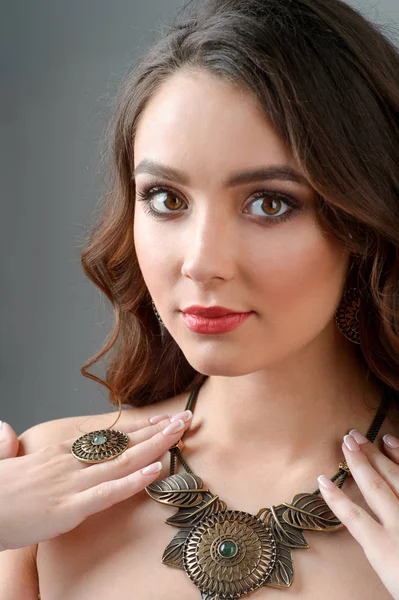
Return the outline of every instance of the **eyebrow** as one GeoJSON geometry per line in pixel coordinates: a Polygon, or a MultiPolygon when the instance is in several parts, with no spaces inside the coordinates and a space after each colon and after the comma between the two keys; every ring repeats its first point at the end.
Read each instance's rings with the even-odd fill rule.
{"type": "MultiPolygon", "coordinates": [[[[262,167],[234,173],[223,183],[224,187],[232,187],[253,182],[267,180],[281,180],[295,182],[301,185],[309,187],[310,185],[306,178],[293,169],[285,165],[272,165],[274,166],[262,167]]],[[[189,185],[189,179],[187,175],[181,171],[171,167],[149,159],[143,159],[137,166],[134,171],[134,176],[145,173],[179,183],[183,185],[189,185]]]]}

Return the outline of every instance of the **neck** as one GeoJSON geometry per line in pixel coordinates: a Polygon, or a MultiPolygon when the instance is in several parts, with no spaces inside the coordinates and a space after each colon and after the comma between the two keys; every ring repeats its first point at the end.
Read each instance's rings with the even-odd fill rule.
{"type": "Polygon", "coordinates": [[[250,456],[277,456],[280,463],[294,464],[321,453],[326,455],[341,454],[342,437],[353,427],[366,434],[381,400],[382,389],[369,374],[363,362],[358,356],[353,344],[345,339],[339,332],[333,333],[328,337],[320,338],[297,354],[260,371],[235,377],[209,376],[200,389],[195,410],[196,421],[202,425],[198,434],[198,444],[205,442],[212,445],[212,451],[221,456],[241,455],[250,456]]]}

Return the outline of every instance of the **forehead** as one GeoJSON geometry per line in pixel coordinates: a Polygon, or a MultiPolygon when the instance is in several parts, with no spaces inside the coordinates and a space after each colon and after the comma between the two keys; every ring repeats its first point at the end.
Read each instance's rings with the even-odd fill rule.
{"type": "Polygon", "coordinates": [[[135,167],[143,158],[166,163],[184,170],[201,173],[201,177],[237,168],[252,167],[258,164],[286,164],[294,167],[295,163],[290,149],[280,139],[267,116],[248,92],[206,71],[188,72],[181,71],[168,77],[149,101],[140,117],[137,128],[134,146],[135,167]]]}

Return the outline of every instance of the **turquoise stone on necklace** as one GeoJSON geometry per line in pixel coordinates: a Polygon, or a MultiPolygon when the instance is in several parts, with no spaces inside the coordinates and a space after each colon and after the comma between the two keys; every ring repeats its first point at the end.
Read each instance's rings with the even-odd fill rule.
{"type": "Polygon", "coordinates": [[[238,548],[236,544],[234,542],[230,541],[226,541],[221,543],[218,550],[220,555],[225,558],[230,558],[234,557],[237,552],[238,548]]]}
{"type": "Polygon", "coordinates": [[[92,441],[93,445],[99,445],[104,444],[107,440],[106,436],[102,435],[96,435],[93,439],[92,441]]]}

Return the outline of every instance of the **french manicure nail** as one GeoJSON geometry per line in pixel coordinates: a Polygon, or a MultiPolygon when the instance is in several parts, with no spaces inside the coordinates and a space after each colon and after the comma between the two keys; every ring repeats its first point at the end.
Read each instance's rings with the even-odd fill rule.
{"type": "Polygon", "coordinates": [[[179,419],[183,420],[185,422],[192,418],[193,414],[192,414],[191,410],[185,410],[185,411],[178,413],[170,418],[170,422],[173,422],[179,419]]]}
{"type": "Polygon", "coordinates": [[[399,448],[399,440],[395,437],[389,434],[387,434],[383,436],[383,440],[386,445],[390,448],[395,449],[399,448]]]}
{"type": "Polygon", "coordinates": [[[326,475],[321,475],[318,477],[318,481],[324,489],[331,489],[335,487],[336,487],[334,482],[329,479],[326,475]]]}
{"type": "Polygon", "coordinates": [[[170,415],[156,415],[153,417],[149,418],[150,423],[152,424],[156,424],[170,417],[168,416],[170,415]]]}
{"type": "Polygon", "coordinates": [[[181,419],[177,419],[179,420],[173,422],[168,425],[163,429],[162,433],[166,435],[171,434],[173,434],[183,429],[184,427],[184,423],[181,419]]]}
{"type": "Polygon", "coordinates": [[[352,435],[345,435],[344,438],[344,442],[346,447],[351,451],[356,451],[360,450],[360,448],[357,442],[352,435]]]}
{"type": "Polygon", "coordinates": [[[159,461],[154,463],[153,463],[146,467],[142,469],[141,468],[141,473],[145,475],[157,473],[157,472],[161,471],[162,467],[162,463],[159,461]]]}
{"type": "Polygon", "coordinates": [[[363,444],[368,442],[368,440],[365,436],[355,429],[353,429],[349,431],[349,434],[355,439],[358,444],[363,444]]]}

